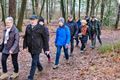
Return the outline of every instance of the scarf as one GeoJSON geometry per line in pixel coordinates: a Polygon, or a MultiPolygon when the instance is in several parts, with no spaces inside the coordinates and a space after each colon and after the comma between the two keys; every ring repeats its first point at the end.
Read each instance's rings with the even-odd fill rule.
{"type": "Polygon", "coordinates": [[[7,42],[9,38],[9,33],[11,29],[11,28],[7,29],[6,28],[5,37],[4,44],[7,44],[7,42]]]}

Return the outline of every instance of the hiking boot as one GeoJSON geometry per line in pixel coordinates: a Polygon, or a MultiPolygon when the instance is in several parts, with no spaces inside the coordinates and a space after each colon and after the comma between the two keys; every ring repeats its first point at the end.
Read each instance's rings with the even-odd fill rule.
{"type": "Polygon", "coordinates": [[[66,64],[69,64],[70,63],[69,60],[66,60],[66,64]]]}
{"type": "Polygon", "coordinates": [[[19,73],[15,73],[15,71],[10,77],[14,79],[18,77],[19,75],[19,73]]]}
{"type": "Polygon", "coordinates": [[[9,77],[8,73],[3,73],[0,77],[1,80],[6,79],[9,77]]]}
{"type": "Polygon", "coordinates": [[[39,67],[38,68],[39,73],[40,72],[43,71],[43,67],[41,66],[39,67]]]}
{"type": "Polygon", "coordinates": [[[54,65],[53,68],[53,69],[57,69],[58,67],[58,65],[54,65]]]}

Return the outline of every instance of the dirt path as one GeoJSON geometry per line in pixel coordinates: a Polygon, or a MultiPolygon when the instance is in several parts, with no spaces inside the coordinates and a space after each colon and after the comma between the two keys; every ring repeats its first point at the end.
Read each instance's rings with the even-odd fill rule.
{"type": "MultiPolygon", "coordinates": [[[[39,73],[38,72],[36,76],[35,74],[35,80],[120,80],[120,62],[115,62],[113,59],[113,55],[112,53],[108,55],[106,54],[99,54],[97,51],[97,49],[93,50],[92,51],[89,47],[89,43],[88,42],[87,51],[86,50],[85,54],[80,54],[80,52],[79,48],[76,47],[74,51],[74,57],[71,57],[70,60],[70,64],[66,64],[64,59],[63,54],[61,55],[60,62],[60,67],[58,69],[54,70],[52,69],[53,63],[48,63],[47,60],[46,56],[42,53],[40,59],[42,64],[44,68],[43,72],[39,73]]],[[[30,69],[31,61],[30,54],[27,52],[23,52],[25,53],[20,53],[19,57],[20,73],[20,77],[16,80],[26,80],[30,69]]],[[[102,33],[102,39],[104,43],[111,43],[113,38],[111,35],[115,34],[114,35],[115,42],[120,40],[120,31],[115,31],[112,33],[111,31],[103,30],[102,33]]],[[[54,39],[54,33],[51,33],[50,46],[50,47],[52,54],[52,59],[54,63],[55,54],[54,39]]],[[[8,61],[9,65],[8,63],[9,68],[7,69],[11,72],[10,73],[12,72],[11,57],[8,61]]],[[[20,46],[22,50],[22,37],[20,40],[20,46]]],[[[1,62],[0,64],[0,69],[1,67],[1,62]]]]}

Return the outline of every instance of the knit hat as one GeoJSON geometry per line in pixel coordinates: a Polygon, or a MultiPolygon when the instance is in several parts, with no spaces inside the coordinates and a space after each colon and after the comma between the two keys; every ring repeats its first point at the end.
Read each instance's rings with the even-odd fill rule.
{"type": "Polygon", "coordinates": [[[65,21],[63,17],[61,17],[59,18],[59,22],[60,22],[64,23],[65,21]]]}
{"type": "Polygon", "coordinates": [[[44,18],[41,16],[40,15],[38,22],[43,22],[44,24],[44,18]]]}
{"type": "Polygon", "coordinates": [[[81,23],[86,24],[87,24],[87,21],[86,20],[82,20],[81,23]]]}

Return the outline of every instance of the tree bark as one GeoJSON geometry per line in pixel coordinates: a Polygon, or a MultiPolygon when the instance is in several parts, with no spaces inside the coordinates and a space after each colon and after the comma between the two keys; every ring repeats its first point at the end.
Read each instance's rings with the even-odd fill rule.
{"type": "Polygon", "coordinates": [[[45,5],[45,0],[43,0],[43,1],[40,12],[40,16],[41,16],[45,5]]]}
{"type": "Polygon", "coordinates": [[[74,21],[75,19],[75,4],[76,0],[73,0],[73,10],[72,11],[74,21]]]}
{"type": "Polygon", "coordinates": [[[78,14],[79,18],[80,20],[80,14],[81,4],[81,0],[79,0],[79,16],[78,14]]]}
{"type": "Polygon", "coordinates": [[[62,15],[66,22],[66,20],[65,9],[64,4],[64,0],[61,0],[61,5],[62,15]]]}
{"type": "Polygon", "coordinates": [[[103,21],[104,12],[105,8],[105,0],[102,0],[101,5],[101,25],[103,21]]]}
{"type": "Polygon", "coordinates": [[[87,3],[86,12],[87,17],[89,13],[90,1],[91,0],[87,0],[87,3]]]}
{"type": "Polygon", "coordinates": [[[35,0],[32,0],[32,13],[35,14],[35,10],[34,5],[35,0]]]}
{"type": "Polygon", "coordinates": [[[21,8],[19,17],[17,25],[17,27],[19,31],[22,31],[23,20],[24,18],[24,13],[26,8],[27,0],[22,0],[21,8]]]}
{"type": "Polygon", "coordinates": [[[4,6],[4,0],[1,0],[1,4],[2,14],[2,20],[4,23],[5,25],[5,14],[4,9],[5,11],[4,6]]]}
{"type": "Polygon", "coordinates": [[[13,17],[15,21],[16,15],[16,0],[9,0],[9,16],[13,17]]]}
{"type": "Polygon", "coordinates": [[[95,0],[92,0],[91,3],[91,7],[90,16],[93,16],[95,11],[95,0]]]}
{"type": "Polygon", "coordinates": [[[119,28],[118,27],[120,16],[120,3],[119,5],[118,12],[116,20],[115,29],[119,28]]]}

